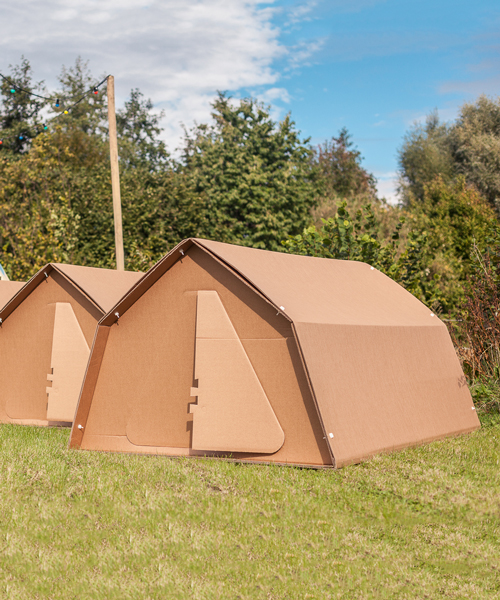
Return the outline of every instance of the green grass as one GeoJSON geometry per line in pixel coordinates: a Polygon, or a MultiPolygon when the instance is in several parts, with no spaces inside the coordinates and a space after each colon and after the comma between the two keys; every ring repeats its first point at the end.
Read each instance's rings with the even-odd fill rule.
{"type": "Polygon", "coordinates": [[[334,472],[190,459],[67,451],[68,430],[0,425],[0,598],[27,599],[170,599],[261,598],[265,599],[390,598],[500,598],[500,416],[484,415],[482,429],[475,433],[384,456],[334,472]]]}

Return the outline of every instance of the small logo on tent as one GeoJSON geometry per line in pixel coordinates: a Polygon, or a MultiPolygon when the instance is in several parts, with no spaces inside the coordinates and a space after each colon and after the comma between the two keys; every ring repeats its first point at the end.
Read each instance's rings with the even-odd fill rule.
{"type": "Polygon", "coordinates": [[[467,383],[465,375],[462,375],[462,376],[458,378],[458,386],[460,389],[467,385],[467,383]]]}

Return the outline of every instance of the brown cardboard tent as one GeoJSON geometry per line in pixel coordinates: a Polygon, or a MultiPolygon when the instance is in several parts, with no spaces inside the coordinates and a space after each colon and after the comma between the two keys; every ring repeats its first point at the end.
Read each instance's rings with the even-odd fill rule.
{"type": "Polygon", "coordinates": [[[363,263],[306,257],[270,252],[192,238],[181,243],[165,257],[100,321],[73,425],[70,447],[85,449],[183,455],[229,456],[235,459],[316,466],[341,466],[387,451],[473,430],[480,427],[468,389],[445,325],[428,308],[387,276],[363,263]]]}
{"type": "Polygon", "coordinates": [[[0,311],[0,422],[45,425],[52,423],[68,423],[72,422],[96,327],[98,320],[142,277],[142,273],[125,272],[60,264],[48,264],[20,289],[17,293],[0,311]]]}
{"type": "Polygon", "coordinates": [[[11,281],[7,280],[0,280],[0,308],[6,305],[25,284],[24,282],[11,281]]]}

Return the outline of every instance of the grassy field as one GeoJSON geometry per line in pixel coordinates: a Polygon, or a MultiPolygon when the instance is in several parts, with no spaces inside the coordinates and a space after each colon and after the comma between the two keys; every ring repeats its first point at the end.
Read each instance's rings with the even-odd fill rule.
{"type": "Polygon", "coordinates": [[[68,430],[1,425],[0,431],[0,598],[27,599],[181,599],[252,598],[274,599],[381,598],[500,598],[500,416],[482,416],[483,427],[480,432],[385,456],[337,471],[321,471],[201,460],[67,451],[68,430]]]}

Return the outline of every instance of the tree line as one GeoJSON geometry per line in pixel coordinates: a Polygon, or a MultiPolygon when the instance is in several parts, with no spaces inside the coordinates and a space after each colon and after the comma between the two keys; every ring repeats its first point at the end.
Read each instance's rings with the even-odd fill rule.
{"type": "MultiPolygon", "coordinates": [[[[495,269],[500,205],[500,100],[483,97],[462,107],[454,123],[442,123],[435,112],[407,132],[399,151],[401,205],[393,207],[377,196],[375,177],[363,167],[361,156],[345,128],[317,147],[302,137],[290,115],[278,122],[272,119],[268,107],[251,98],[235,100],[220,92],[213,101],[211,119],[187,129],[176,155],[171,155],[162,140],[161,117],[138,89],[133,89],[123,108],[117,112],[126,269],[146,270],[183,238],[195,236],[264,249],[370,262],[407,288],[442,317],[457,320],[463,313],[471,280],[477,275],[478,257],[489,256],[490,269],[495,269]]],[[[115,263],[105,90],[89,95],[65,114],[64,98],[75,97],[99,83],[82,59],[59,73],[59,89],[50,95],[42,82],[35,82],[29,61],[24,58],[6,74],[15,85],[50,99],[14,92],[7,80],[1,83],[0,125],[2,143],[0,153],[0,260],[11,278],[25,280],[48,261],[113,268],[115,263]],[[48,116],[64,113],[47,125],[48,116]]]]}

